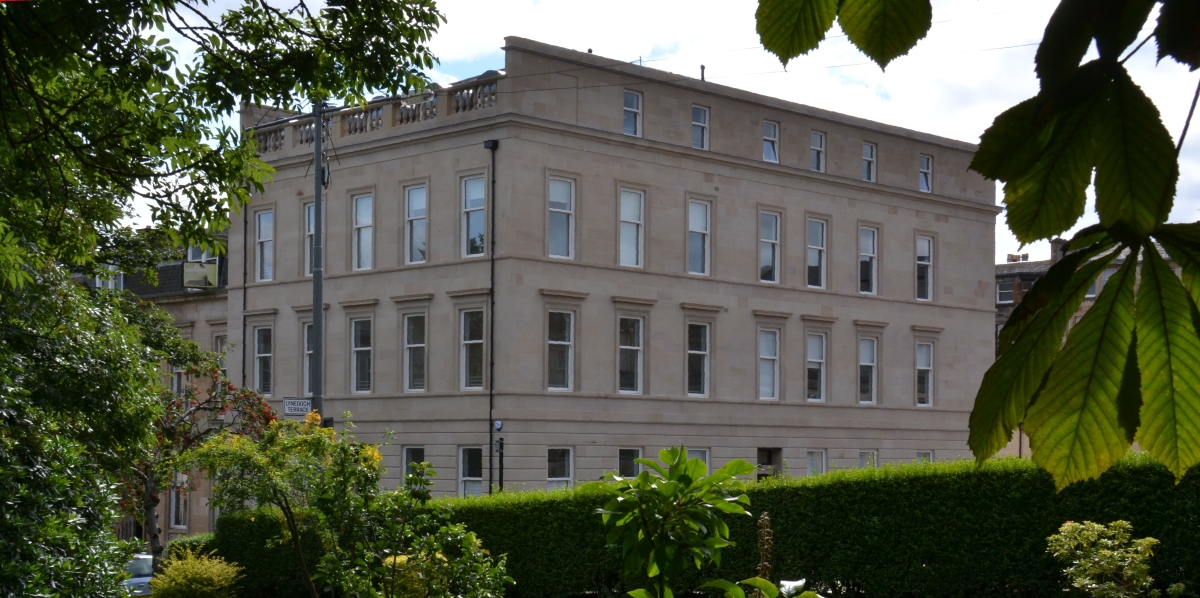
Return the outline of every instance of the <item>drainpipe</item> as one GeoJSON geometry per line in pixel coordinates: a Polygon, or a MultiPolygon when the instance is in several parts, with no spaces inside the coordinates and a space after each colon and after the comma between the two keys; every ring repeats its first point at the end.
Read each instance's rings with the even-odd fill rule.
{"type": "Polygon", "coordinates": [[[496,303],[495,299],[496,229],[496,151],[499,146],[499,140],[488,140],[484,142],[484,148],[490,151],[491,165],[490,169],[491,179],[491,187],[489,213],[489,235],[490,239],[489,258],[490,273],[489,294],[489,309],[488,320],[489,324],[488,343],[489,366],[488,371],[488,389],[489,411],[488,421],[489,445],[489,495],[493,492],[495,476],[493,455],[495,450],[494,441],[495,428],[493,414],[494,408],[495,330],[495,315],[496,303]]]}
{"type": "Polygon", "coordinates": [[[248,282],[248,215],[251,210],[250,206],[243,206],[243,265],[242,288],[242,306],[241,329],[242,342],[241,355],[241,384],[242,388],[246,388],[246,347],[250,346],[247,341],[246,335],[247,329],[245,312],[247,308],[248,282]]]}

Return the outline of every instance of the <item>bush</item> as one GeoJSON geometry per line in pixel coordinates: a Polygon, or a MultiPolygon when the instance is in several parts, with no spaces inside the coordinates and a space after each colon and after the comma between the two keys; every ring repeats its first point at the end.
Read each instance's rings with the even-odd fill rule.
{"type": "MultiPolygon", "coordinates": [[[[241,598],[308,598],[295,552],[290,542],[284,542],[286,527],[278,510],[267,508],[260,508],[254,510],[222,513],[211,545],[216,554],[243,568],[245,575],[237,586],[237,595],[241,598]]],[[[316,531],[303,527],[301,541],[307,566],[311,572],[321,555],[321,543],[316,531]]]]}
{"type": "Polygon", "coordinates": [[[163,557],[169,559],[181,551],[189,551],[195,554],[202,554],[212,552],[214,548],[215,535],[211,533],[199,533],[177,538],[169,542],[165,548],[163,557]]]}
{"type": "Polygon", "coordinates": [[[187,548],[177,550],[177,554],[164,562],[162,571],[150,580],[150,588],[155,598],[233,598],[235,585],[240,577],[241,568],[211,554],[197,553],[187,548]]]}
{"type": "MultiPolygon", "coordinates": [[[[774,532],[773,567],[775,579],[805,579],[823,595],[950,598],[999,596],[1060,597],[1066,583],[1055,560],[1046,552],[1046,540],[1065,520],[1130,521],[1140,534],[1160,540],[1150,567],[1158,588],[1182,581],[1191,593],[1200,588],[1200,472],[1192,471],[1179,485],[1166,468],[1146,456],[1130,455],[1096,481],[1076,484],[1057,494],[1051,477],[1031,462],[1018,459],[994,459],[978,469],[972,462],[902,465],[870,470],[844,470],[809,478],[776,478],[748,485],[753,515],[769,511],[774,532]]],[[[559,598],[621,589],[619,552],[608,550],[600,517],[595,510],[605,502],[603,494],[571,491],[506,494],[439,501],[451,507],[453,520],[465,523],[493,554],[508,554],[508,572],[517,582],[505,595],[509,598],[559,598]]],[[[754,517],[730,518],[731,536],[737,546],[724,550],[722,568],[690,574],[678,584],[682,590],[716,576],[737,579],[754,576],[758,562],[754,517]]]]}

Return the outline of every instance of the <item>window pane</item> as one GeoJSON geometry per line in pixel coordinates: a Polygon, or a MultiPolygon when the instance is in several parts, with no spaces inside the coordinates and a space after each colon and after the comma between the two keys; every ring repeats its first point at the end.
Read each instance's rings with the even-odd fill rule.
{"type": "Polygon", "coordinates": [[[875,341],[872,339],[859,339],[859,363],[873,365],[875,362],[875,341]]]}
{"type": "Polygon", "coordinates": [[[875,292],[874,285],[874,259],[872,256],[860,256],[860,292],[871,293],[875,292]]]}
{"type": "Polygon", "coordinates": [[[776,259],[775,244],[764,241],[760,243],[760,280],[773,282],[776,281],[776,259]]]}
{"type": "Polygon", "coordinates": [[[917,299],[926,300],[930,298],[930,281],[929,277],[930,269],[930,265],[926,264],[917,264],[917,299]]]}
{"type": "Polygon", "coordinates": [[[929,382],[931,373],[927,370],[919,370],[917,373],[917,403],[921,405],[925,405],[929,404],[929,382]]]}
{"type": "Polygon", "coordinates": [[[354,348],[369,348],[371,345],[371,322],[368,320],[355,320],[353,323],[353,344],[354,348]]]}
{"type": "Polygon", "coordinates": [[[424,219],[416,220],[410,222],[409,238],[409,259],[413,262],[424,262],[426,259],[426,222],[424,219]]]}
{"type": "Polygon", "coordinates": [[[875,156],[875,147],[870,144],[863,144],[863,158],[867,160],[873,160],[875,156]]]}
{"type": "Polygon", "coordinates": [[[468,311],[463,313],[464,322],[463,333],[464,340],[469,341],[483,341],[483,311],[468,311]]]}
{"type": "Polygon", "coordinates": [[[825,245],[825,226],[824,222],[813,220],[808,221],[808,233],[807,244],[811,247],[823,248],[825,245]]]}
{"type": "Polygon", "coordinates": [[[258,226],[257,230],[258,240],[268,240],[273,238],[273,211],[262,211],[257,214],[257,218],[258,226]]]}
{"type": "Polygon", "coordinates": [[[426,216],[427,203],[426,200],[426,187],[420,187],[408,188],[408,199],[407,218],[422,218],[426,216]]]}
{"type": "Polygon", "coordinates": [[[689,231],[708,232],[709,228],[708,215],[709,207],[707,203],[701,202],[689,202],[689,231]]]}
{"type": "Polygon", "coordinates": [[[628,266],[636,266],[640,265],[639,239],[640,235],[639,225],[631,222],[620,222],[620,264],[628,266]]]}
{"type": "Polygon", "coordinates": [[[776,148],[776,140],[768,140],[764,139],[763,144],[763,159],[772,162],[778,162],[778,156],[776,148]]]}
{"type": "Polygon", "coordinates": [[[922,343],[917,345],[918,354],[917,356],[918,368],[932,368],[932,351],[933,345],[922,343]]]}
{"type": "Polygon", "coordinates": [[[621,318],[619,324],[619,342],[620,346],[629,347],[641,347],[641,320],[634,318],[621,318]]]}
{"type": "Polygon", "coordinates": [[[705,365],[706,355],[702,354],[688,354],[688,392],[691,394],[705,394],[705,365]]]}
{"type": "Polygon", "coordinates": [[[821,364],[814,362],[809,362],[807,366],[806,379],[807,400],[821,400],[822,374],[821,364]]]}
{"type": "Polygon", "coordinates": [[[760,359],[759,366],[759,398],[775,398],[775,360],[760,359]]]}
{"type": "Polygon", "coordinates": [[[823,286],[823,275],[822,270],[823,252],[819,249],[810,248],[808,251],[807,280],[808,286],[817,287],[823,286]]]}
{"type": "Polygon", "coordinates": [[[874,367],[869,365],[859,365],[859,398],[860,402],[873,402],[873,385],[874,367]]]}
{"type": "Polygon", "coordinates": [[[571,314],[564,312],[551,312],[549,315],[549,341],[571,342],[571,314]]]}
{"type": "Polygon", "coordinates": [[[688,331],[688,351],[706,352],[708,343],[707,334],[707,326],[702,324],[689,324],[688,331]]]}
{"type": "Polygon", "coordinates": [[[483,208],[485,203],[485,181],[483,177],[473,177],[464,180],[464,209],[468,209],[483,208]]]}
{"type": "Polygon", "coordinates": [[[692,125],[692,147],[701,149],[705,148],[705,127],[698,125],[692,125]]]}
{"type": "Polygon", "coordinates": [[[636,222],[641,222],[642,218],[642,194],[623,190],[620,195],[620,216],[621,220],[636,222]]]}
{"type": "Polygon", "coordinates": [[[642,456],[640,449],[619,449],[618,475],[625,477],[633,477],[638,475],[639,464],[634,461],[642,456]]]}
{"type": "Polygon", "coordinates": [[[565,345],[550,345],[548,357],[548,386],[552,388],[569,388],[569,383],[568,371],[569,369],[569,347],[565,345]]]}
{"type": "Polygon", "coordinates": [[[777,139],[777,124],[773,122],[765,121],[763,123],[763,134],[764,138],[771,139],[777,139]]]}
{"type": "Polygon", "coordinates": [[[708,464],[708,451],[704,449],[688,449],[687,454],[688,459],[697,459],[706,464],[708,464]]]}
{"type": "Polygon", "coordinates": [[[356,255],[357,259],[356,268],[362,269],[367,268],[371,268],[373,263],[372,246],[372,227],[366,227],[356,230],[356,255]]]}
{"type": "Polygon", "coordinates": [[[549,215],[550,225],[549,238],[549,252],[551,256],[566,257],[570,257],[570,218],[569,214],[562,212],[551,212],[549,215]]]}
{"type": "Polygon", "coordinates": [[[354,352],[355,370],[355,391],[363,392],[371,390],[371,353],[367,350],[354,352]]]}
{"type": "Polygon", "coordinates": [[[763,240],[778,241],[778,236],[779,216],[775,214],[763,213],[760,216],[761,237],[763,240]]]}
{"type": "Polygon", "coordinates": [[[466,360],[467,364],[466,386],[473,388],[481,388],[483,384],[483,346],[481,343],[466,345],[466,360]]]}
{"type": "Polygon", "coordinates": [[[414,347],[409,349],[409,390],[425,390],[425,371],[426,367],[425,360],[425,347],[414,347]]]}
{"type": "Polygon", "coordinates": [[[919,262],[932,262],[932,239],[922,237],[917,239],[917,258],[919,262]]]}
{"type": "Polygon", "coordinates": [[[406,447],[405,450],[404,460],[405,474],[413,474],[412,463],[420,463],[425,462],[425,452],[423,447],[406,447]]]}
{"type": "Polygon", "coordinates": [[[625,91],[624,94],[624,107],[633,110],[640,110],[641,106],[641,96],[635,92],[625,91]]]}
{"type": "Polygon", "coordinates": [[[556,448],[552,448],[547,450],[547,479],[561,479],[570,477],[570,449],[556,448]]]}
{"type": "Polygon", "coordinates": [[[626,391],[639,391],[639,365],[640,351],[633,349],[623,348],[619,350],[619,390],[626,391]]]}
{"type": "Polygon", "coordinates": [[[462,475],[465,478],[482,478],[482,448],[474,447],[462,449],[462,464],[463,468],[462,475]]]}
{"type": "Polygon", "coordinates": [[[778,332],[770,330],[759,331],[759,356],[773,358],[778,356],[778,332]]]}
{"type": "Polygon", "coordinates": [[[824,359],[824,336],[814,334],[807,337],[807,358],[810,360],[815,360],[820,361],[824,359]]]}
{"type": "Polygon", "coordinates": [[[692,111],[692,122],[698,124],[707,124],[708,112],[705,108],[693,106],[692,111]]]}
{"type": "Polygon", "coordinates": [[[638,118],[638,113],[629,111],[624,111],[623,132],[627,135],[637,136],[638,132],[637,122],[638,118]]]}
{"type": "Polygon", "coordinates": [[[819,451],[807,451],[807,463],[808,475],[817,475],[825,472],[825,464],[824,453],[819,451]]]}
{"type": "Polygon", "coordinates": [[[689,232],[688,255],[688,271],[691,273],[706,273],[706,234],[698,232],[689,232]]]}
{"type": "Polygon", "coordinates": [[[467,212],[465,219],[466,251],[467,255],[479,255],[484,253],[485,236],[484,211],[480,209],[467,212]]]}
{"type": "Polygon", "coordinates": [[[860,229],[860,252],[864,254],[876,254],[876,249],[875,245],[876,237],[876,232],[872,229],[862,228],[864,229],[860,229]]]}
{"type": "Polygon", "coordinates": [[[410,345],[423,345],[425,342],[425,316],[410,316],[406,319],[407,325],[407,332],[406,330],[407,342],[410,345]]]}
{"type": "Polygon", "coordinates": [[[355,203],[355,226],[368,226],[372,224],[372,198],[368,196],[356,198],[355,203]]]}
{"type": "Polygon", "coordinates": [[[554,210],[573,211],[573,184],[569,181],[558,179],[550,179],[550,208],[554,210]]]}

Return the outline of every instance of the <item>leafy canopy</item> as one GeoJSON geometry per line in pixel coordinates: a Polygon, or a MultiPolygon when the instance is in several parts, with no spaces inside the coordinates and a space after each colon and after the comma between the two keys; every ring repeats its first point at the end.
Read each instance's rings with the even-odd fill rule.
{"type": "MultiPolygon", "coordinates": [[[[982,135],[971,169],[1003,184],[1007,225],[1024,244],[1064,233],[1084,214],[1088,186],[1094,185],[1099,225],[1082,230],[1067,244],[1065,257],[1053,266],[1017,306],[1001,334],[996,362],[986,373],[971,414],[969,444],[981,463],[1008,444],[1017,425],[1026,424],[1033,458],[1053,475],[1059,487],[1101,475],[1136,441],[1180,478],[1200,459],[1200,224],[1166,224],[1175,196],[1183,138],[1173,141],[1152,101],[1131,78],[1123,63],[1153,37],[1161,60],[1169,57],[1195,70],[1200,66],[1200,6],[1193,0],[1060,0],[1034,58],[1040,93],[1002,112],[982,135]],[[1068,324],[1089,288],[1109,265],[1119,266],[1083,319],[1067,333],[1068,324]],[[1157,5],[1159,17],[1151,35],[1130,50],[1157,5]],[[1094,42],[1100,57],[1083,64],[1082,60],[1094,42]]],[[[883,68],[909,51],[931,27],[930,0],[760,0],[756,18],[762,44],[785,63],[818,47],[836,19],[852,43],[883,68]]]]}

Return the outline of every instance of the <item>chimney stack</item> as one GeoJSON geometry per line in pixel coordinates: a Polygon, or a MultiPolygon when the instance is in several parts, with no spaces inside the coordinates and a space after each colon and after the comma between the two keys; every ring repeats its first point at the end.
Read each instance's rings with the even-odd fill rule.
{"type": "Polygon", "coordinates": [[[1050,240],[1051,252],[1050,260],[1052,264],[1058,262],[1063,256],[1063,249],[1067,240],[1057,237],[1050,240]]]}

